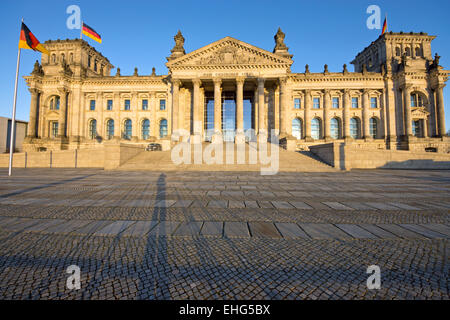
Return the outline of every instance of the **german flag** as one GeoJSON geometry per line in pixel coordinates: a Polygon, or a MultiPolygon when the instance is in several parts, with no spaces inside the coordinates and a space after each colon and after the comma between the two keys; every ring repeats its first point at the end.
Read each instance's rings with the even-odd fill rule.
{"type": "Polygon", "coordinates": [[[19,44],[19,48],[24,49],[30,49],[35,51],[39,51],[45,54],[49,55],[49,53],[45,48],[37,39],[25,24],[22,22],[20,37],[19,44]]]}
{"type": "Polygon", "coordinates": [[[387,18],[386,16],[384,22],[383,26],[381,35],[382,35],[387,32],[387,18]]]}
{"type": "Polygon", "coordinates": [[[102,43],[102,40],[100,35],[92,28],[87,25],[83,22],[82,27],[82,34],[83,34],[100,43],[102,43]]]}

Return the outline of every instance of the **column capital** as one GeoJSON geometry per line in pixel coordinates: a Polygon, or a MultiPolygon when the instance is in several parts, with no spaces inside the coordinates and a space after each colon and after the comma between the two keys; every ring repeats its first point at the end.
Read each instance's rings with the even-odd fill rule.
{"type": "Polygon", "coordinates": [[[265,82],[265,79],[263,78],[258,78],[257,80],[258,86],[263,86],[265,82]]]}
{"type": "Polygon", "coordinates": [[[199,87],[202,83],[203,82],[199,79],[192,79],[192,82],[194,86],[198,86],[199,87]]]}
{"type": "Polygon", "coordinates": [[[58,93],[62,95],[69,92],[69,90],[63,87],[59,87],[61,88],[57,88],[58,93]]]}
{"type": "Polygon", "coordinates": [[[181,86],[181,80],[179,79],[172,79],[171,81],[173,85],[178,87],[181,86]]]}
{"type": "Polygon", "coordinates": [[[220,86],[222,83],[222,79],[217,77],[215,77],[212,79],[215,86],[220,86]]]}
{"type": "Polygon", "coordinates": [[[245,81],[246,78],[243,76],[237,76],[235,80],[237,84],[241,84],[243,85],[245,81]]]}
{"type": "Polygon", "coordinates": [[[433,90],[441,90],[446,87],[446,84],[442,83],[438,83],[438,84],[433,87],[432,86],[433,90]]]}
{"type": "Polygon", "coordinates": [[[288,78],[286,77],[280,77],[279,80],[280,86],[284,86],[288,84],[287,83],[288,78]]]}
{"type": "Polygon", "coordinates": [[[407,92],[412,90],[413,85],[411,84],[403,84],[405,85],[401,86],[401,89],[407,92]]]}
{"type": "Polygon", "coordinates": [[[34,94],[38,94],[42,92],[36,88],[28,88],[28,91],[31,92],[29,93],[33,95],[34,94]]]}
{"type": "Polygon", "coordinates": [[[311,95],[311,89],[304,89],[303,91],[306,97],[306,95],[311,95]]]}

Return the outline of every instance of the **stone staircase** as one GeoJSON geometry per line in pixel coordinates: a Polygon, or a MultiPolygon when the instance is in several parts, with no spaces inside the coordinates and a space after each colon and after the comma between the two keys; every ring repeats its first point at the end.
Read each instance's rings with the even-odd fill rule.
{"type": "MultiPolygon", "coordinates": [[[[268,168],[271,164],[259,164],[259,150],[257,150],[258,154],[258,159],[257,164],[249,164],[250,151],[255,152],[255,148],[245,143],[245,164],[237,164],[237,146],[233,143],[231,147],[234,149],[234,159],[233,164],[226,164],[226,148],[224,144],[222,151],[223,153],[223,164],[206,164],[203,159],[201,164],[194,164],[194,153],[192,148],[190,165],[183,163],[178,165],[173,162],[171,158],[172,151],[143,151],[132,158],[118,168],[118,170],[130,171],[137,170],[160,171],[259,171],[263,168],[268,168]]],[[[310,152],[296,152],[288,151],[275,145],[274,147],[279,153],[279,164],[278,171],[283,172],[332,172],[337,170],[322,161],[310,152]]],[[[210,144],[205,142],[202,146],[203,153],[210,144]]],[[[271,157],[270,148],[269,144],[268,156],[271,157]]]]}

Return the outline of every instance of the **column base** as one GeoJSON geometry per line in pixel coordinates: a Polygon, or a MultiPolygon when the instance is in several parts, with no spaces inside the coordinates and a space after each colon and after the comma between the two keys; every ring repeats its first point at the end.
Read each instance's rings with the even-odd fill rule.
{"type": "Polygon", "coordinates": [[[236,133],[235,138],[235,143],[238,144],[244,144],[246,142],[246,138],[244,134],[242,133],[236,133]]]}
{"type": "Polygon", "coordinates": [[[223,143],[223,138],[222,133],[218,132],[216,134],[215,132],[212,136],[211,142],[214,144],[215,143],[223,143]]]}
{"type": "Polygon", "coordinates": [[[308,136],[305,137],[305,142],[314,142],[315,141],[312,137],[308,136]]]}

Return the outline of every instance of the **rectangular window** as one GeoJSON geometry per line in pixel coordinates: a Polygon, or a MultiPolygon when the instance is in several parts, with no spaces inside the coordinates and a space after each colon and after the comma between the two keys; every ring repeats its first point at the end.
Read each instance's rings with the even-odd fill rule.
{"type": "Polygon", "coordinates": [[[359,108],[359,102],[357,97],[352,97],[352,108],[359,108]]]}
{"type": "Polygon", "coordinates": [[[316,97],[314,98],[313,99],[313,109],[320,109],[320,98],[316,97]]]}
{"type": "Polygon", "coordinates": [[[166,110],[166,101],[165,99],[161,99],[160,102],[160,110],[166,110]]]}
{"type": "Polygon", "coordinates": [[[51,122],[51,133],[52,137],[57,137],[58,135],[58,122],[54,121],[55,122],[51,122]]]}
{"type": "Polygon", "coordinates": [[[338,109],[339,107],[339,98],[337,97],[333,97],[332,100],[332,108],[334,108],[338,109]]]}
{"type": "Polygon", "coordinates": [[[95,110],[95,102],[97,101],[93,100],[90,100],[90,110],[93,111],[95,110]]]}
{"type": "Polygon", "coordinates": [[[130,100],[128,99],[127,98],[124,102],[124,110],[130,110],[130,100]]]}
{"type": "Polygon", "coordinates": [[[371,97],[371,108],[376,108],[378,107],[377,102],[377,98],[375,97],[371,97]]]}
{"type": "Polygon", "coordinates": [[[142,102],[142,110],[148,110],[148,101],[147,99],[143,99],[142,102]]]}
{"type": "Polygon", "coordinates": [[[88,66],[90,69],[91,65],[91,58],[92,57],[88,56],[88,66]]]}
{"type": "Polygon", "coordinates": [[[301,107],[301,99],[299,98],[295,98],[294,101],[294,108],[296,109],[300,109],[301,107]]]}
{"type": "Polygon", "coordinates": [[[416,99],[416,95],[412,94],[411,95],[410,97],[411,101],[411,107],[416,107],[417,105],[416,99]]]}
{"type": "Polygon", "coordinates": [[[107,100],[107,110],[110,111],[113,109],[113,100],[107,100]]]}

